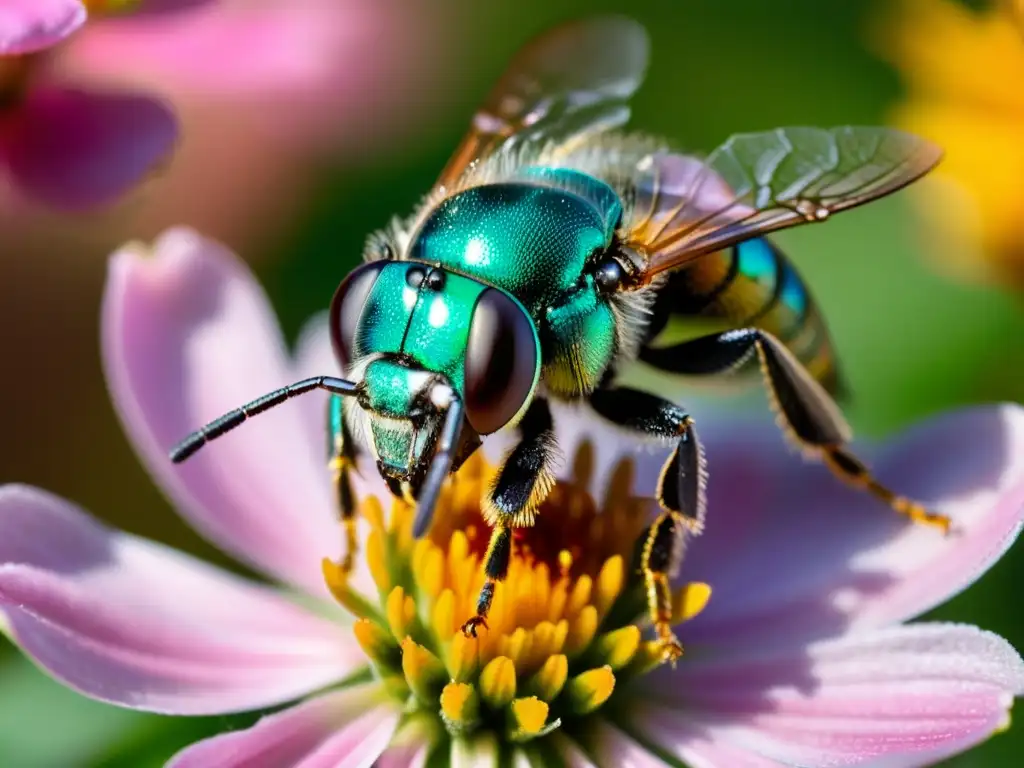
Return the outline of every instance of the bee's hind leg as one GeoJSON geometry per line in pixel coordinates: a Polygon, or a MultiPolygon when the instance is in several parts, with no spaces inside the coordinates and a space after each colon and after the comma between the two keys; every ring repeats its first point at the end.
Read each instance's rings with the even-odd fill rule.
{"type": "Polygon", "coordinates": [[[329,458],[328,467],[331,473],[337,511],[343,528],[344,538],[343,554],[339,565],[346,574],[353,569],[358,549],[358,541],[356,533],[356,499],[352,483],[351,474],[355,469],[356,456],[355,446],[344,420],[342,397],[331,395],[328,406],[328,444],[329,458]]]}
{"type": "Polygon", "coordinates": [[[657,490],[657,497],[663,511],[641,536],[639,542],[639,569],[644,579],[649,614],[667,660],[674,661],[682,654],[682,649],[671,628],[671,580],[681,563],[685,534],[699,532],[703,526],[705,473],[703,452],[692,420],[685,410],[665,399],[640,390],[621,387],[597,389],[590,397],[590,404],[600,416],[619,426],[642,435],[677,440],[675,448],[663,468],[657,490]]]}
{"type": "Polygon", "coordinates": [[[932,525],[947,533],[951,524],[948,517],[928,510],[922,505],[894,492],[877,481],[866,466],[845,447],[851,438],[851,431],[839,409],[829,395],[775,336],[757,328],[744,328],[698,338],[669,347],[655,349],[647,348],[641,352],[641,359],[664,370],[691,375],[722,373],[740,366],[753,354],[757,355],[772,404],[782,419],[782,426],[807,454],[820,460],[838,477],[852,486],[865,490],[901,514],[916,522],[932,525]]]}
{"type": "Polygon", "coordinates": [[[494,595],[496,583],[503,581],[507,576],[513,545],[513,529],[532,526],[537,506],[544,500],[555,481],[550,466],[556,454],[556,447],[552,418],[546,401],[537,396],[531,404],[519,425],[521,440],[506,457],[489,492],[483,512],[485,519],[493,528],[484,561],[485,582],[480,591],[475,614],[461,627],[465,635],[476,636],[478,626],[487,627],[487,619],[494,595]]]}

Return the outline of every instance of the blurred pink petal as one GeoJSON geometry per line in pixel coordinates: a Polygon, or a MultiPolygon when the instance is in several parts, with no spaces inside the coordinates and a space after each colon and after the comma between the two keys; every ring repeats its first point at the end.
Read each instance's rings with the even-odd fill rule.
{"type": "Polygon", "coordinates": [[[223,0],[143,0],[140,4],[132,8],[130,17],[150,16],[155,14],[178,13],[190,11],[212,2],[219,2],[223,0]]]}
{"type": "Polygon", "coordinates": [[[549,737],[555,749],[567,768],[595,768],[595,765],[583,750],[573,741],[567,737],[560,731],[556,731],[549,737]]]}
{"type": "Polygon", "coordinates": [[[357,134],[379,144],[382,134],[415,130],[407,115],[418,104],[410,102],[438,65],[439,55],[427,53],[436,46],[437,31],[425,29],[432,21],[424,5],[384,0],[269,0],[257,3],[246,0],[220,0],[194,12],[158,15],[157,19],[138,14],[110,20],[75,40],[67,52],[64,69],[84,76],[143,84],[182,99],[208,98],[230,102],[235,110],[247,104],[253,123],[297,134],[301,141],[326,140],[333,146],[357,134]],[[131,61],[130,71],[125,71],[124,61],[131,61]]]}
{"type": "MultiPolygon", "coordinates": [[[[688,760],[701,749],[690,733],[678,731],[681,720],[714,744],[728,744],[789,765],[839,767],[885,758],[884,766],[925,765],[978,744],[1007,723],[1014,696],[1024,693],[1024,662],[1006,640],[972,626],[948,624],[919,624],[891,628],[778,651],[769,651],[720,662],[693,657],[674,672],[661,668],[642,684],[649,703],[630,713],[630,725],[647,738],[667,747],[680,758],[688,760]]],[[[744,765],[718,762],[706,755],[705,765],[744,765]]]]}
{"type": "Polygon", "coordinates": [[[666,764],[649,750],[609,722],[602,722],[600,727],[593,729],[592,738],[588,745],[590,754],[598,755],[598,766],[629,766],[629,768],[663,768],[666,764]]]}
{"type": "Polygon", "coordinates": [[[168,763],[168,768],[248,768],[252,766],[286,766],[293,768],[369,768],[385,749],[396,728],[401,712],[397,706],[380,703],[379,686],[373,685],[342,690],[309,700],[287,710],[263,718],[250,728],[213,737],[186,748],[168,763]]]}
{"type": "Polygon", "coordinates": [[[391,745],[381,754],[374,764],[374,768],[425,768],[429,752],[429,745],[416,743],[408,744],[403,743],[398,745],[391,745]]]}
{"type": "Polygon", "coordinates": [[[699,729],[686,727],[673,728],[673,739],[676,745],[674,752],[691,768],[780,768],[780,763],[738,746],[719,740],[715,740],[699,729]]]}
{"type": "Polygon", "coordinates": [[[4,0],[0,10],[0,56],[27,54],[51,47],[69,36],[85,22],[88,14],[81,0],[4,0]]]}
{"type": "MultiPolygon", "coordinates": [[[[295,344],[294,365],[296,373],[300,378],[321,375],[344,375],[332,350],[328,325],[327,312],[323,311],[307,321],[301,330],[295,344]]],[[[299,405],[311,439],[316,442],[324,440],[325,418],[328,397],[327,393],[311,393],[300,400],[299,405]]]]}
{"type": "Polygon", "coordinates": [[[704,579],[715,587],[715,601],[687,627],[688,641],[726,655],[777,643],[796,643],[849,631],[884,626],[918,615],[964,589],[993,564],[1018,536],[1024,514],[1024,410],[1016,405],[970,408],[911,430],[876,462],[878,476],[904,493],[952,516],[955,532],[945,537],[933,528],[910,524],[875,500],[840,484],[823,468],[809,469],[790,456],[787,461],[768,457],[785,450],[759,436],[755,427],[719,442],[714,432],[705,439],[709,463],[709,515],[706,532],[691,548],[684,566],[684,577],[704,579]]]}
{"type": "Polygon", "coordinates": [[[259,587],[165,546],[109,529],[59,498],[27,486],[4,486],[0,492],[0,627],[35,661],[67,685],[91,697],[128,707],[177,714],[210,714],[261,708],[290,700],[346,677],[366,660],[346,628],[306,612],[269,589],[259,587]]]}
{"type": "Polygon", "coordinates": [[[54,206],[70,209],[80,209],[112,201],[153,173],[172,151],[177,137],[177,123],[169,108],[158,100],[138,94],[89,92],[39,85],[29,89],[17,109],[9,111],[0,121],[0,162],[5,163],[16,184],[30,195],[54,206]]]}
{"type": "Polygon", "coordinates": [[[250,400],[297,379],[267,298],[247,268],[223,247],[188,230],[172,230],[161,237],[148,254],[130,246],[112,258],[103,314],[103,352],[107,379],[124,425],[147,467],[193,525],[223,549],[274,576],[318,594],[324,592],[320,559],[340,553],[341,535],[332,506],[322,438],[314,443],[297,402],[289,403],[264,414],[201,451],[184,465],[174,467],[166,456],[170,447],[206,422],[250,400]]]}

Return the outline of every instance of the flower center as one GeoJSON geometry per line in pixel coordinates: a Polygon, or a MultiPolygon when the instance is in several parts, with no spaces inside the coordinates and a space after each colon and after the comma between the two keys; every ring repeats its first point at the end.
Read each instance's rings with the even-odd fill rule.
{"type": "MultiPolygon", "coordinates": [[[[645,641],[637,622],[645,613],[643,580],[632,569],[634,543],[649,522],[649,501],[630,497],[632,463],[623,461],[615,470],[602,508],[586,490],[593,467],[591,446],[584,444],[575,457],[572,481],[558,483],[538,511],[536,525],[517,534],[507,579],[497,585],[486,629],[469,638],[459,628],[474,612],[478,592],[484,581],[483,558],[488,538],[480,503],[495,471],[476,455],[466,463],[439,498],[434,526],[428,537],[416,542],[411,535],[413,508],[396,500],[388,520],[376,498],[365,499],[359,511],[372,527],[364,553],[380,597],[378,606],[350,587],[346,574],[335,562],[324,561],[325,578],[337,601],[358,617],[354,631],[375,672],[388,690],[406,705],[408,727],[425,728],[432,742],[487,729],[502,743],[529,741],[590,716],[612,698],[618,682],[647,672],[663,662],[663,646],[656,640],[645,641]]],[[[704,584],[687,584],[675,594],[676,622],[695,616],[705,605],[711,590],[704,584]]]]}

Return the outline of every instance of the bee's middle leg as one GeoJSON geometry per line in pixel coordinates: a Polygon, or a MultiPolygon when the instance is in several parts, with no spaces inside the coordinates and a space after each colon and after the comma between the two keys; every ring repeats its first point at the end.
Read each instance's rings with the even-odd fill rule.
{"type": "Polygon", "coordinates": [[[551,465],[556,455],[556,446],[552,419],[547,402],[538,396],[529,407],[519,426],[522,438],[506,457],[489,492],[484,511],[485,518],[493,527],[484,562],[485,582],[480,592],[475,615],[461,627],[465,635],[476,636],[478,626],[487,627],[487,619],[493,599],[496,584],[506,579],[512,552],[513,529],[532,526],[537,506],[545,499],[554,482],[551,465]]]}
{"type": "Polygon", "coordinates": [[[344,545],[342,558],[339,564],[342,570],[347,573],[353,569],[358,548],[358,541],[356,533],[356,500],[351,478],[356,462],[355,446],[344,420],[342,397],[332,394],[328,407],[328,445],[329,457],[328,468],[331,473],[337,512],[343,528],[344,536],[344,545]]]}
{"type": "Polygon", "coordinates": [[[671,628],[671,596],[670,581],[681,561],[686,532],[698,533],[703,525],[705,502],[704,495],[705,477],[704,456],[693,422],[685,410],[667,400],[643,391],[627,388],[611,387],[596,390],[590,397],[591,405],[599,415],[616,425],[647,436],[678,439],[675,448],[662,470],[657,495],[663,511],[641,535],[639,542],[639,570],[643,577],[650,618],[667,659],[674,662],[683,652],[671,628]]]}
{"type": "Polygon", "coordinates": [[[679,516],[687,527],[696,533],[702,529],[704,521],[706,472],[703,452],[693,421],[684,409],[665,399],[643,391],[624,387],[610,387],[597,390],[590,395],[590,404],[599,415],[613,424],[645,436],[676,440],[675,449],[663,467],[657,492],[659,502],[666,511],[679,516]]]}

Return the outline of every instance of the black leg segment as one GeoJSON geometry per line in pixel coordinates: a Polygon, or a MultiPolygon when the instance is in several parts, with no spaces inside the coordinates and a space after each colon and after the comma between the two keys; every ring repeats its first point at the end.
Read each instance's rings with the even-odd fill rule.
{"type": "Polygon", "coordinates": [[[744,328],[703,337],[664,348],[643,350],[642,359],[665,370],[688,375],[723,373],[740,366],[753,355],[757,355],[773,407],[782,417],[786,431],[807,454],[824,462],[834,474],[850,485],[864,489],[906,517],[948,530],[950,522],[945,516],[927,510],[921,505],[895,493],[878,482],[863,463],[845,448],[851,437],[851,430],[832,398],[776,337],[758,328],[744,328]]]}
{"type": "Polygon", "coordinates": [[[627,388],[613,387],[594,391],[590,397],[590,404],[599,415],[618,426],[652,437],[677,439],[676,447],[663,468],[657,492],[659,501],[664,509],[679,516],[692,531],[699,532],[703,526],[705,507],[706,470],[703,452],[692,420],[683,409],[667,400],[643,391],[627,388]]]}
{"type": "Polygon", "coordinates": [[[507,575],[512,549],[512,535],[515,528],[532,526],[537,507],[544,499],[554,483],[554,477],[550,467],[557,454],[552,419],[547,402],[542,398],[536,396],[519,424],[521,439],[506,457],[490,490],[484,512],[487,522],[493,526],[490,542],[485,557],[485,569],[486,579],[479,596],[476,615],[464,624],[462,629],[466,635],[475,636],[478,626],[486,626],[486,618],[491,605],[496,583],[504,580],[507,575]]]}
{"type": "Polygon", "coordinates": [[[331,395],[328,405],[328,442],[329,460],[328,465],[335,494],[335,504],[345,535],[344,548],[340,568],[347,573],[352,570],[358,547],[355,524],[355,517],[357,504],[351,478],[352,472],[356,471],[356,447],[344,419],[343,399],[336,395],[331,395]]]}

